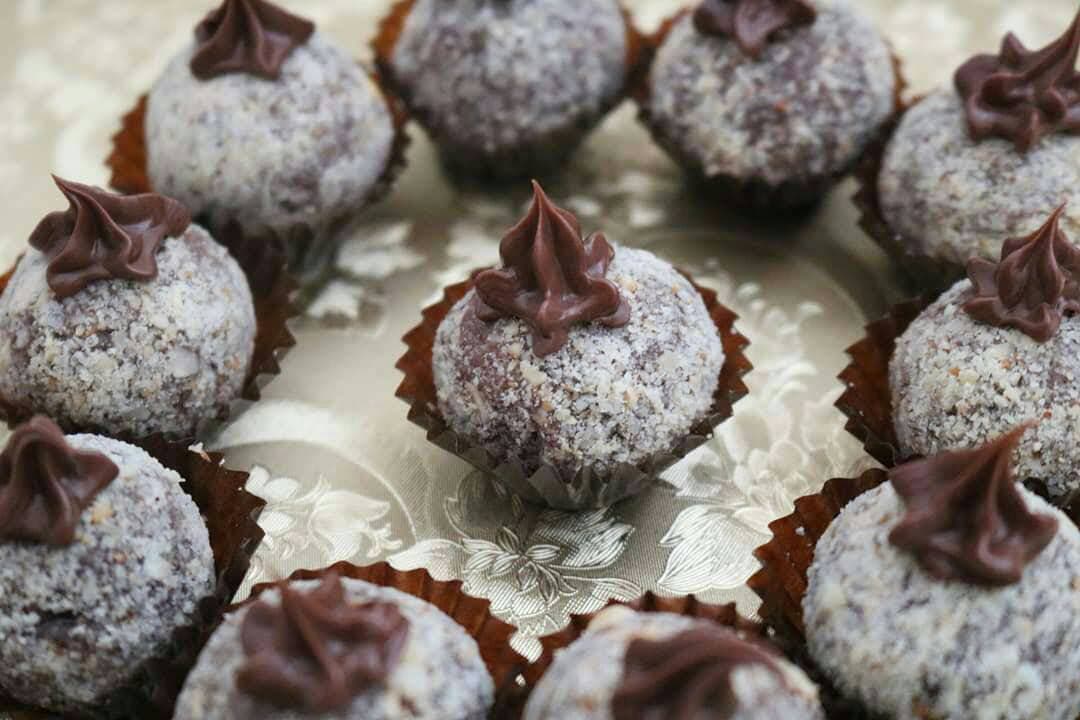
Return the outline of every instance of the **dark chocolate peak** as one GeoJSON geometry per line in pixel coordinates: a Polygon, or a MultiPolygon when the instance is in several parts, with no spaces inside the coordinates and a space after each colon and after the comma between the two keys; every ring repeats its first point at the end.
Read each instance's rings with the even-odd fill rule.
{"type": "Polygon", "coordinates": [[[481,272],[476,278],[477,314],[485,320],[517,316],[533,328],[533,352],[540,357],[559,351],[567,341],[569,328],[574,324],[599,320],[602,324],[613,327],[623,326],[629,321],[629,307],[614,283],[604,277],[615,252],[600,232],[594,233],[583,240],[577,219],[569,212],[556,206],[545,194],[539,184],[533,181],[534,199],[525,217],[507,233],[501,242],[500,253],[504,267],[481,272]]]}
{"type": "Polygon", "coordinates": [[[1069,316],[1080,310],[1080,249],[1073,244],[1058,226],[1064,210],[1064,204],[1054,212],[1043,226],[1030,236],[1010,239],[1004,243],[1000,261],[996,263],[980,258],[971,258],[967,265],[967,273],[974,287],[974,296],[963,305],[964,311],[980,322],[1000,327],[1014,327],[1039,342],[1046,342],[1056,334],[1063,316],[1069,316]]]}
{"type": "Polygon", "coordinates": [[[705,35],[715,35],[734,38],[744,53],[756,58],[763,52],[767,44],[778,30],[813,24],[817,16],[815,7],[807,0],[704,0],[693,13],[694,25],[698,32],[705,35]]]}
{"type": "Polygon", "coordinates": [[[906,514],[890,533],[889,542],[912,554],[927,573],[942,580],[956,580],[981,586],[1001,586],[1019,582],[1025,567],[1052,541],[1058,527],[1056,517],[1030,512],[1012,473],[1013,455],[1021,437],[1031,425],[1023,425],[975,449],[944,452],[898,466],[889,472],[890,482],[906,504],[906,514]]]}
{"type": "Polygon", "coordinates": [[[195,29],[198,45],[190,63],[193,74],[200,79],[205,80],[232,73],[248,73],[272,80],[279,78],[282,65],[295,48],[306,43],[314,31],[314,24],[264,0],[224,0],[221,6],[205,17],[195,29]]]}
{"type": "Polygon", "coordinates": [[[99,188],[67,181],[54,176],[54,181],[70,203],[67,210],[50,213],[39,223],[29,238],[29,244],[48,257],[47,282],[55,294],[61,298],[73,295],[94,281],[111,278],[146,281],[157,277],[156,252],[165,238],[179,236],[190,225],[190,213],[179,201],[158,194],[118,195],[99,188]]]}
{"type": "Polygon", "coordinates": [[[971,58],[958,69],[954,78],[956,88],[964,102],[969,132],[973,139],[980,140],[996,136],[1013,142],[1018,151],[1027,152],[1046,135],[1057,132],[1074,134],[1080,132],[1080,76],[1075,69],[1080,43],[1080,13],[1069,28],[1062,36],[1041,50],[1030,51],[1011,33],[1005,36],[999,55],[982,54],[971,58]]]}
{"type": "Polygon", "coordinates": [[[324,578],[319,586],[304,594],[285,585],[281,587],[280,604],[276,606],[260,600],[249,609],[241,628],[241,642],[247,659],[237,673],[238,687],[252,696],[282,707],[317,713],[325,713],[345,707],[360,693],[386,680],[402,653],[408,631],[408,622],[395,605],[384,602],[350,603],[340,575],[333,573],[324,578]]]}
{"type": "Polygon", "coordinates": [[[70,445],[59,427],[51,420],[43,416],[36,416],[13,431],[0,457],[0,540],[26,541],[58,546],[72,544],[83,511],[90,506],[98,493],[117,477],[119,470],[111,460],[101,453],[80,451],[70,445]]]}
{"type": "Polygon", "coordinates": [[[726,628],[700,626],[660,640],[635,639],[627,648],[622,679],[612,699],[612,713],[614,720],[718,720],[729,717],[738,709],[731,681],[733,670],[748,665],[758,665],[773,673],[783,682],[774,653],[762,644],[745,640],[726,628]]]}

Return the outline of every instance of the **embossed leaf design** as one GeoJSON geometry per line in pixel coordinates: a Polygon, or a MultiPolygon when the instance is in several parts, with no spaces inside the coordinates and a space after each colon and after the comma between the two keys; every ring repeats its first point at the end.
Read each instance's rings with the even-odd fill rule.
{"type": "Polygon", "coordinates": [[[745,549],[756,547],[766,540],[766,536],[749,530],[731,520],[725,513],[710,505],[697,505],[682,511],[659,545],[673,548],[658,584],[663,591],[675,594],[699,593],[713,589],[729,589],[742,583],[758,566],[757,561],[745,549]]]}
{"type": "Polygon", "coordinates": [[[324,555],[330,558],[352,558],[364,551],[366,558],[373,559],[386,552],[401,549],[402,540],[393,539],[389,525],[377,526],[378,521],[384,520],[389,513],[391,505],[387,502],[347,491],[339,490],[327,492],[318,499],[308,521],[308,529],[312,536],[322,541],[324,555]]]}
{"type": "Polygon", "coordinates": [[[423,568],[429,570],[436,578],[441,578],[459,575],[461,566],[465,563],[466,553],[463,547],[455,542],[443,539],[427,539],[419,542],[411,547],[392,556],[389,560],[394,567],[400,570],[411,570],[423,568]]]}
{"type": "Polygon", "coordinates": [[[580,570],[598,570],[612,565],[625,551],[628,539],[634,530],[633,526],[618,521],[611,508],[585,512],[573,513],[550,510],[542,512],[538,518],[534,535],[567,550],[558,566],[580,570]]]}

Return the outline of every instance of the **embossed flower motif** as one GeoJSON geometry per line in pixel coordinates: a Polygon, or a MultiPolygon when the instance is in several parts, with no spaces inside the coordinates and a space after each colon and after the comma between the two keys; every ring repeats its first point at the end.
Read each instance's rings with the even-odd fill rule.
{"type": "Polygon", "coordinates": [[[258,521],[266,536],[257,553],[249,579],[256,582],[283,577],[300,566],[319,567],[341,560],[368,562],[400,549],[404,542],[396,536],[388,517],[391,505],[387,502],[349,491],[333,489],[326,477],[318,476],[313,487],[307,489],[297,480],[286,477],[274,477],[264,468],[257,466],[252,468],[247,486],[248,491],[266,500],[267,505],[258,521]]]}
{"type": "Polygon", "coordinates": [[[428,568],[437,574],[461,578],[467,593],[491,599],[493,613],[519,626],[523,635],[539,635],[562,628],[571,613],[594,611],[610,598],[630,599],[642,593],[642,587],[630,580],[610,576],[610,569],[624,553],[634,527],[619,520],[616,509],[607,509],[575,513],[541,509],[524,504],[521,499],[474,472],[462,479],[455,494],[445,500],[445,513],[457,539],[427,539],[390,558],[392,564],[400,569],[428,568]]]}

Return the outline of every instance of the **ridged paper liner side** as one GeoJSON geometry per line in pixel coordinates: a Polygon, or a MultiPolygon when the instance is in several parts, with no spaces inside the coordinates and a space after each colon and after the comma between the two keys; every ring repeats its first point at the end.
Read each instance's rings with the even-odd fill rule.
{"type": "MultiPolygon", "coordinates": [[[[257,522],[266,502],[244,490],[249,474],[226,469],[222,464],[222,455],[197,453],[158,437],[145,439],[142,447],[166,467],[176,471],[184,480],[180,487],[195,502],[207,525],[216,571],[215,593],[199,601],[196,616],[192,622],[176,629],[167,648],[163,652],[142,664],[129,685],[111,694],[104,707],[81,715],[90,718],[138,718],[142,720],[165,720],[171,717],[177,696],[198,655],[234,597],[248,571],[252,557],[265,535],[257,522]]],[[[24,710],[27,718],[50,716],[33,710],[24,710]]],[[[0,696],[0,709],[6,709],[9,702],[0,696]]]]}
{"type": "Polygon", "coordinates": [[[439,411],[432,367],[432,351],[438,327],[451,309],[472,287],[472,279],[444,288],[444,299],[422,310],[422,322],[402,338],[409,349],[396,365],[405,375],[395,394],[410,406],[408,419],[425,430],[429,441],[465,460],[531,502],[571,510],[606,507],[642,491],[656,480],[658,475],[706,441],[716,427],[732,415],[734,402],[748,393],[742,377],[752,367],[743,352],[750,342],[734,329],[736,314],[718,302],[716,293],[691,282],[700,295],[721,338],[725,359],[710,409],[670,451],[654,454],[635,465],[623,464],[611,472],[603,473],[588,467],[580,469],[572,478],[565,478],[553,467],[546,464],[530,475],[526,475],[520,462],[514,459],[499,459],[450,428],[439,411]]]}
{"type": "MultiPolygon", "coordinates": [[[[442,138],[431,135],[446,166],[454,175],[484,182],[494,182],[545,175],[559,169],[590,132],[628,96],[637,83],[639,73],[643,67],[646,47],[645,38],[637,29],[628,10],[620,4],[627,31],[627,47],[625,80],[621,92],[599,108],[590,121],[554,131],[522,150],[514,149],[484,158],[472,150],[448,145],[442,138]]],[[[415,0],[397,0],[380,23],[372,44],[379,82],[402,100],[410,113],[430,134],[436,120],[433,114],[415,105],[408,87],[396,74],[393,67],[393,55],[415,0]]]]}
{"type": "Polygon", "coordinates": [[[889,369],[889,364],[897,340],[930,301],[920,298],[895,305],[886,316],[866,326],[866,337],[846,349],[852,361],[838,376],[846,388],[834,405],[848,418],[845,429],[862,443],[866,452],[887,467],[892,468],[904,459],[899,447],[893,421],[889,369]]]}
{"type": "Polygon", "coordinates": [[[491,715],[492,720],[502,720],[505,716],[505,708],[511,705],[519,692],[518,679],[527,664],[525,659],[510,647],[510,638],[517,631],[514,627],[494,617],[490,611],[490,602],[463,593],[461,581],[437,581],[424,569],[401,571],[385,562],[367,566],[357,566],[343,561],[324,569],[295,571],[288,580],[255,585],[251,597],[240,606],[254,601],[261,593],[290,581],[319,579],[331,572],[337,572],[342,576],[401,591],[432,604],[461,626],[477,643],[480,653],[496,687],[496,704],[491,715]]]}
{"type": "Polygon", "coordinates": [[[907,84],[899,57],[891,55],[895,81],[894,114],[881,127],[860,156],[843,168],[831,173],[775,184],[758,179],[750,179],[728,175],[708,175],[698,159],[683,152],[675,136],[650,110],[650,79],[652,62],[674,25],[691,11],[684,8],[664,21],[655,32],[645,38],[644,62],[638,73],[638,82],[632,93],[637,104],[639,121],[648,129],[655,142],[682,167],[705,194],[720,200],[729,208],[750,215],[774,215],[778,212],[802,213],[811,211],[830,189],[877,154],[891,135],[904,109],[902,96],[907,84]]]}

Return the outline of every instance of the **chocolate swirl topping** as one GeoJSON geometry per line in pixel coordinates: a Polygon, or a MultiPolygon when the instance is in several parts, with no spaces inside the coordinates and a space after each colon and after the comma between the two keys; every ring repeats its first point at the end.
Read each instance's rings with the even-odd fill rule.
{"type": "Polygon", "coordinates": [[[324,578],[318,587],[304,594],[283,584],[278,607],[261,600],[251,607],[241,626],[241,641],[247,660],[237,673],[237,687],[253,696],[279,706],[317,713],[329,712],[345,707],[361,692],[387,679],[402,652],[408,632],[408,622],[395,605],[384,602],[349,603],[340,575],[333,573],[324,578]]]}
{"type": "Polygon", "coordinates": [[[1054,516],[1036,514],[1029,510],[1012,473],[1012,457],[1021,437],[1031,425],[1023,425],[975,449],[945,452],[896,467],[888,473],[893,486],[906,503],[907,513],[889,534],[891,544],[911,553],[927,573],[942,580],[957,580],[981,586],[1002,586],[1019,582],[1025,568],[1051,541],[1057,530],[1057,520],[1054,516]]]}
{"type": "Polygon", "coordinates": [[[743,52],[755,58],[759,57],[772,37],[782,29],[810,25],[817,19],[816,8],[807,0],[704,0],[693,13],[693,23],[698,32],[704,35],[714,35],[734,38],[743,52]]]}
{"type": "Polygon", "coordinates": [[[1005,35],[999,55],[981,54],[969,59],[955,73],[954,84],[964,102],[969,132],[973,139],[980,140],[995,136],[1012,141],[1019,152],[1027,152],[1045,136],[1057,132],[1074,134],[1080,132],[1080,75],[1075,71],[1080,41],[1080,13],[1062,36],[1041,50],[1029,52],[1013,33],[1005,35]]]}
{"type": "Polygon", "coordinates": [[[198,44],[190,63],[191,72],[202,81],[230,73],[246,73],[273,80],[280,76],[281,67],[291,52],[297,47],[306,43],[315,30],[314,24],[264,0],[224,0],[223,4],[204,18],[194,30],[198,44]]]}
{"type": "Polygon", "coordinates": [[[623,326],[629,321],[629,307],[614,283],[603,278],[615,252],[601,232],[593,233],[583,241],[578,221],[573,214],[553,204],[537,182],[533,181],[534,199],[525,217],[505,235],[500,245],[500,254],[505,267],[482,272],[476,278],[476,312],[481,319],[489,321],[504,317],[518,317],[533,327],[533,351],[539,358],[556,352],[567,342],[569,328],[574,324],[596,320],[609,327],[623,326]]]}
{"type": "Polygon", "coordinates": [[[1046,342],[1055,335],[1063,318],[1080,311],[1080,251],[1058,227],[1064,205],[1056,210],[1045,224],[1030,236],[1010,239],[1004,242],[1000,262],[996,263],[980,258],[971,258],[967,265],[967,273],[974,287],[974,296],[963,304],[963,310],[977,321],[999,327],[1014,327],[1039,342],[1046,342]]]}
{"type": "Polygon", "coordinates": [[[69,444],[60,428],[51,420],[43,416],[36,416],[14,431],[0,457],[0,539],[32,542],[58,546],[69,545],[73,542],[82,512],[91,505],[96,495],[117,477],[119,470],[111,460],[101,453],[76,450],[69,444]]]}
{"type": "Polygon", "coordinates": [[[58,297],[64,298],[75,294],[94,281],[110,278],[146,281],[157,277],[156,252],[165,238],[178,236],[190,225],[190,215],[186,208],[176,200],[152,193],[128,196],[113,194],[99,188],[67,181],[54,176],[55,182],[70,204],[68,210],[49,213],[38,225],[29,238],[29,244],[44,253],[49,260],[46,276],[49,286],[58,297]]]}
{"type": "Polygon", "coordinates": [[[725,628],[700,626],[660,640],[635,639],[627,648],[622,680],[612,699],[613,720],[715,720],[731,717],[739,708],[732,684],[732,674],[737,668],[748,665],[758,665],[772,672],[782,684],[784,680],[774,655],[766,646],[745,640],[725,628]]]}

